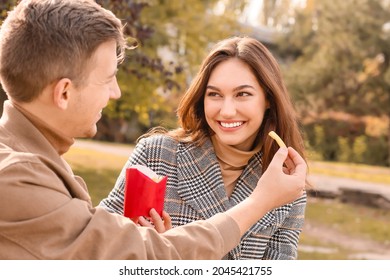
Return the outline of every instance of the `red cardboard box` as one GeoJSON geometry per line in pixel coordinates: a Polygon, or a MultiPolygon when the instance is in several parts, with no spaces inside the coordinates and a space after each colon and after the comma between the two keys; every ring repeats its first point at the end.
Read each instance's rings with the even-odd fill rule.
{"type": "Polygon", "coordinates": [[[124,216],[131,218],[135,218],[141,216],[149,217],[149,211],[153,208],[162,216],[166,186],[167,176],[159,176],[145,166],[136,165],[126,169],[126,174],[124,196],[124,216]]]}

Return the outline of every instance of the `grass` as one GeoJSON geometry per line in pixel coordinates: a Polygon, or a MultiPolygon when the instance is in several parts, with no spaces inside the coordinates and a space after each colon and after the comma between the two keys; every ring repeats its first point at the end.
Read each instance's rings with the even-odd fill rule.
{"type": "Polygon", "coordinates": [[[375,183],[386,184],[390,185],[390,168],[386,167],[371,166],[362,164],[343,163],[335,162],[329,162],[313,161],[309,163],[309,172],[313,174],[329,175],[330,176],[340,177],[375,183]]]}
{"type": "Polygon", "coordinates": [[[382,209],[371,208],[358,205],[347,204],[331,200],[316,200],[314,201],[309,199],[306,212],[306,220],[321,224],[344,233],[347,233],[353,237],[360,238],[366,238],[381,243],[390,242],[390,211],[382,209]]]}
{"type": "Polygon", "coordinates": [[[72,168],[75,175],[79,175],[84,179],[88,187],[93,205],[97,205],[103,198],[105,198],[114,186],[116,179],[120,173],[121,170],[128,158],[128,156],[119,156],[91,150],[73,147],[63,156],[65,158],[72,168]]]}
{"type": "Polygon", "coordinates": [[[339,245],[332,243],[325,243],[316,238],[305,235],[303,232],[300,237],[300,241],[298,247],[298,260],[346,260],[350,258],[349,256],[355,252],[347,250],[339,245]],[[309,246],[313,248],[323,248],[327,249],[327,252],[321,252],[320,250],[316,251],[309,251],[299,250],[302,246],[309,246]]]}
{"type": "MultiPolygon", "coordinates": [[[[366,207],[358,205],[346,204],[340,202],[336,200],[330,200],[314,199],[309,197],[305,218],[305,222],[314,226],[320,226],[320,229],[330,229],[323,232],[319,232],[319,235],[308,234],[303,231],[300,237],[300,241],[299,246],[314,248],[327,248],[329,252],[323,253],[314,251],[308,252],[304,250],[299,250],[298,259],[316,260],[314,259],[329,260],[342,260],[349,259],[358,252],[348,247],[344,240],[337,235],[338,238],[329,238],[336,242],[332,242],[323,237],[324,235],[337,233],[342,235],[350,240],[355,240],[372,241],[381,246],[390,246],[390,211],[386,210],[366,207]]],[[[369,247],[364,253],[372,252],[373,248],[369,247]]]]}

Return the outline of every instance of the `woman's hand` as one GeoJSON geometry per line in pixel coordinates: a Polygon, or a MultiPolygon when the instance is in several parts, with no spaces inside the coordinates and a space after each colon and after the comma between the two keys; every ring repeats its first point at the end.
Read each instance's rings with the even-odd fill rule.
{"type": "Polygon", "coordinates": [[[141,216],[135,219],[131,219],[140,226],[156,228],[155,229],[157,232],[162,233],[172,228],[171,218],[169,214],[167,212],[163,211],[162,213],[162,217],[160,217],[160,216],[154,208],[152,208],[149,213],[150,217],[150,219],[144,218],[146,217],[141,216]]]}

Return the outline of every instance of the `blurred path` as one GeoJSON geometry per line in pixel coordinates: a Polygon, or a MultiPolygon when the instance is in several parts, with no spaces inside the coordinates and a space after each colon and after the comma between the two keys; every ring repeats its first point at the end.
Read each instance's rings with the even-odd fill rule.
{"type": "Polygon", "coordinates": [[[362,181],[354,179],[344,178],[325,175],[315,174],[310,174],[309,179],[315,187],[317,189],[320,191],[322,190],[337,193],[340,188],[356,189],[368,192],[372,192],[376,193],[381,194],[386,197],[390,200],[390,185],[384,184],[374,183],[362,181]]]}
{"type": "Polygon", "coordinates": [[[90,140],[81,140],[77,139],[72,147],[84,148],[112,154],[120,156],[128,157],[131,153],[133,149],[134,148],[130,145],[126,145],[109,143],[90,140]]]}

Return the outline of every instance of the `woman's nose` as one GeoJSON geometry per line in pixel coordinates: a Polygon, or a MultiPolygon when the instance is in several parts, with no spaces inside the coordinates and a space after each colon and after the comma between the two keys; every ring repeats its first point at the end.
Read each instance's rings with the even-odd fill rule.
{"type": "Polygon", "coordinates": [[[223,101],[222,106],[220,112],[221,116],[228,118],[229,117],[235,116],[236,112],[236,106],[234,100],[231,99],[231,98],[227,98],[223,101]]]}

